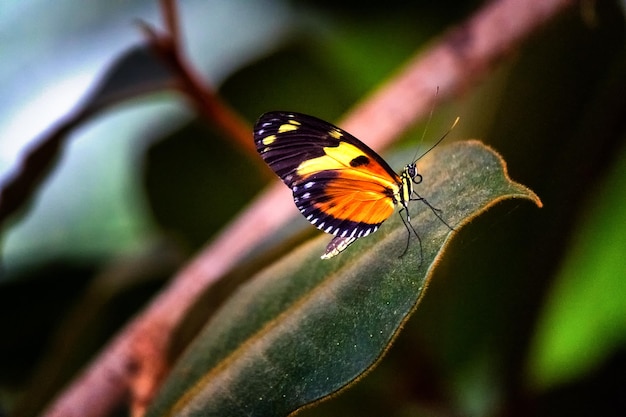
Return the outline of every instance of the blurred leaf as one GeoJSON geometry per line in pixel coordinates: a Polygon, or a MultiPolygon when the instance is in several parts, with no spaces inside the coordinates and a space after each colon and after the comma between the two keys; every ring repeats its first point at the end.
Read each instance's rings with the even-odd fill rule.
{"type": "Polygon", "coordinates": [[[17,264],[19,269],[24,264],[34,264],[46,257],[59,257],[63,251],[86,257],[116,249],[133,247],[144,240],[150,225],[142,211],[141,194],[136,192],[135,184],[128,180],[134,170],[128,150],[132,145],[116,136],[105,143],[84,142],[76,146],[83,151],[81,160],[65,159],[65,168],[84,175],[60,176],[54,182],[48,178],[57,163],[68,150],[74,130],[105,110],[125,100],[164,89],[173,82],[172,76],[146,46],[137,46],[128,51],[112,64],[80,106],[33,143],[21,159],[18,169],[2,185],[0,192],[0,226],[10,216],[26,206],[37,193],[43,201],[55,200],[54,208],[64,207],[64,213],[67,217],[71,207],[80,212],[72,214],[70,225],[49,221],[50,210],[43,216],[34,216],[18,225],[11,232],[24,235],[19,242],[11,243],[3,255],[8,259],[7,276],[14,272],[12,263],[17,264]],[[85,172],[94,181],[92,171],[100,168],[104,172],[97,188],[85,180],[85,172]],[[96,161],[85,162],[92,146],[106,149],[106,155],[99,151],[96,161]],[[49,181],[46,192],[39,189],[45,180],[49,181]],[[54,237],[58,237],[52,249],[46,247],[54,237]],[[117,198],[117,193],[125,194],[125,198],[117,198]],[[40,259],[33,259],[32,253],[37,253],[40,259]],[[85,238],[84,245],[75,243],[85,238]],[[99,201],[90,206],[95,199],[99,201]],[[97,234],[99,239],[92,239],[97,234]]]}
{"type": "Polygon", "coordinates": [[[538,388],[544,389],[576,379],[610,357],[617,348],[626,344],[626,303],[623,298],[626,291],[624,249],[626,245],[626,148],[623,148],[613,172],[607,180],[603,189],[596,198],[592,199],[594,206],[589,216],[583,223],[550,293],[540,319],[529,362],[530,383],[538,388]]]}
{"type": "Polygon", "coordinates": [[[26,204],[61,154],[73,130],[101,111],[124,100],[164,89],[172,84],[174,79],[171,73],[154,55],[148,46],[141,45],[132,48],[115,61],[99,81],[94,89],[83,102],[81,106],[61,121],[32,145],[23,158],[19,170],[5,182],[0,190],[0,225],[12,214],[26,204]]]}
{"type": "Polygon", "coordinates": [[[176,75],[167,66],[154,52],[151,46],[143,44],[134,46],[125,52],[113,62],[89,96],[87,101],[83,104],[85,108],[93,111],[121,101],[143,95],[160,91],[172,87],[176,79],[176,75]]]}
{"type": "Polygon", "coordinates": [[[253,198],[267,181],[262,175],[241,175],[251,171],[249,158],[243,158],[234,145],[213,129],[208,129],[202,121],[196,120],[163,140],[155,143],[148,148],[143,174],[147,197],[154,219],[162,229],[174,234],[188,246],[194,248],[200,248],[216,231],[220,229],[237,214],[238,210],[253,198]]]}
{"type": "MultiPolygon", "coordinates": [[[[423,206],[413,220],[421,236],[423,259],[415,241],[407,255],[399,259],[406,241],[406,230],[397,215],[372,238],[360,240],[343,254],[330,261],[318,260],[329,237],[324,236],[298,248],[289,256],[269,267],[240,289],[213,318],[172,372],[147,416],[176,415],[249,415],[282,416],[335,392],[354,381],[379,360],[421,297],[433,268],[451,236],[450,230],[423,206]]],[[[443,210],[444,218],[457,228],[494,203],[507,198],[524,198],[542,204],[530,190],[508,179],[502,160],[492,151],[475,140],[438,148],[419,164],[425,181],[418,189],[435,206],[443,210]]]]}

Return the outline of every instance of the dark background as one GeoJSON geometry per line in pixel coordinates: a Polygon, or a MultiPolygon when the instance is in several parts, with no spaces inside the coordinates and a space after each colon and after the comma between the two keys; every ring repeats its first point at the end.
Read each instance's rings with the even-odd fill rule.
{"type": "MultiPolygon", "coordinates": [[[[427,296],[378,367],[344,393],[302,412],[301,416],[543,416],[626,415],[626,361],[626,146],[626,63],[623,3],[583,2],[544,27],[480,83],[436,111],[426,133],[428,140],[438,137],[458,114],[462,119],[450,139],[479,138],[499,151],[507,162],[511,177],[535,191],[545,204],[541,210],[527,202],[511,201],[498,205],[466,227],[457,236],[431,282],[427,296]]],[[[0,280],[0,407],[7,413],[27,400],[35,411],[135,312],[157,291],[184,261],[195,253],[263,188],[265,183],[252,159],[193,113],[176,93],[149,94],[111,109],[78,130],[42,190],[2,231],[2,276],[0,280]]],[[[192,60],[226,100],[251,123],[265,110],[291,109],[334,121],[399,69],[414,53],[481,6],[480,2],[425,2],[409,7],[403,1],[369,5],[358,2],[290,2],[268,1],[249,6],[247,2],[183,3],[182,20],[192,60]]],[[[141,40],[132,22],[135,18],[158,21],[157,3],[137,2],[135,6],[92,1],[90,14],[82,14],[67,0],[54,10],[29,2],[4,29],[25,51],[2,45],[4,57],[16,55],[3,80],[6,91],[39,82],[41,94],[64,79],[80,78],[85,66],[100,75],[113,59],[141,40]]],[[[3,128],[38,114],[28,107],[38,96],[10,100],[8,92],[2,98],[3,128]]],[[[426,127],[422,121],[402,139],[411,150],[426,127]]],[[[16,145],[8,133],[0,137],[3,150],[16,145]]],[[[162,76],[147,69],[140,76],[158,81],[162,76]]],[[[16,162],[3,154],[3,173],[16,162]]]]}

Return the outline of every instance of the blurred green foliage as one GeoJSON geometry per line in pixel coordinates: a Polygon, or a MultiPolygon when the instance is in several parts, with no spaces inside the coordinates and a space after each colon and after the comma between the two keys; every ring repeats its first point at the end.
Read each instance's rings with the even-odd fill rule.
{"type": "MultiPolygon", "coordinates": [[[[626,196],[624,190],[626,98],[624,13],[619,2],[592,2],[592,15],[576,7],[541,30],[477,86],[436,112],[427,135],[438,136],[458,113],[462,118],[452,137],[481,139],[498,150],[508,163],[510,176],[534,190],[545,203],[541,211],[527,203],[507,202],[489,211],[459,233],[437,271],[419,309],[376,369],[344,393],[302,412],[301,416],[366,416],[623,415],[626,366],[623,283],[626,267],[620,255],[625,252],[626,196]]],[[[26,254],[27,263],[8,281],[0,280],[0,330],[5,341],[0,348],[0,403],[5,410],[18,406],[33,416],[93,352],[158,289],[183,258],[192,254],[240,210],[263,186],[249,158],[201,122],[182,118],[146,124],[125,152],[126,175],[115,194],[99,196],[95,205],[132,197],[136,204],[119,218],[135,215],[137,236],[120,251],[114,250],[120,224],[107,217],[118,229],[87,228],[70,218],[64,223],[43,218],[40,223],[55,226],[33,237],[44,242],[47,234],[82,227],[81,240],[69,240],[68,250],[60,254],[40,246],[26,254]],[[96,257],[79,256],[86,243],[113,242],[96,257]],[[88,313],[96,327],[87,329],[75,318],[85,314],[85,305],[97,306],[88,313]],[[172,132],[161,126],[181,125],[172,132]],[[27,397],[30,409],[19,403],[27,397]]],[[[452,24],[463,19],[478,6],[476,2],[436,2],[408,6],[402,2],[368,5],[354,2],[266,2],[284,7],[274,35],[264,34],[265,48],[243,53],[219,86],[222,95],[251,122],[263,111],[279,109],[302,111],[333,121],[400,68],[404,61],[452,24]]],[[[166,101],[175,105],[171,113],[186,113],[172,95],[151,95],[133,106],[152,106],[166,101]]],[[[81,187],[65,187],[55,201],[81,201],[81,187]]],[[[94,206],[84,208],[88,224],[96,227],[104,216],[88,217],[94,206]]],[[[117,128],[96,139],[102,144],[125,129],[117,128]]],[[[417,142],[422,124],[415,134],[404,139],[417,142]]],[[[232,23],[232,31],[251,30],[232,23]]],[[[128,111],[128,104],[107,115],[128,111]]],[[[14,219],[16,228],[29,215],[14,219]]],[[[207,30],[200,24],[189,32],[207,30]]],[[[225,38],[214,44],[223,49],[225,38]]]]}

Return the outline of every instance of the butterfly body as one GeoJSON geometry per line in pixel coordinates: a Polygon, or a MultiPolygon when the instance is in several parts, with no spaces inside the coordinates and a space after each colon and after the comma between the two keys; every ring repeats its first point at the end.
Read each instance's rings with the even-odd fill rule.
{"type": "Polygon", "coordinates": [[[399,176],[375,151],[350,134],[331,124],[314,117],[292,112],[269,112],[261,116],[255,125],[254,136],[257,151],[274,171],[292,191],[295,204],[306,219],[320,230],[335,236],[322,258],[329,258],[339,253],[357,239],[375,232],[384,221],[391,216],[397,207],[406,214],[409,221],[407,205],[414,193],[413,184],[421,182],[421,175],[417,173],[415,162],[407,165],[399,176]]]}

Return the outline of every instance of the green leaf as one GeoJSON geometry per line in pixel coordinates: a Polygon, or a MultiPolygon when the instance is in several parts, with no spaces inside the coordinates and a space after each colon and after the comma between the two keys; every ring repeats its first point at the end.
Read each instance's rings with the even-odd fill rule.
{"type": "Polygon", "coordinates": [[[593,208],[581,226],[560,272],[557,276],[539,320],[536,334],[529,357],[528,368],[529,383],[536,389],[548,389],[571,381],[582,376],[608,359],[610,355],[626,343],[626,304],[624,300],[626,285],[624,278],[624,249],[626,242],[626,208],[624,197],[626,193],[626,148],[624,148],[602,190],[592,200],[593,208]]]}
{"type": "MultiPolygon", "coordinates": [[[[328,396],[356,380],[379,360],[423,295],[429,276],[450,237],[454,235],[425,205],[418,202],[412,206],[412,222],[421,237],[423,259],[420,260],[420,247],[413,238],[408,254],[399,259],[406,245],[407,232],[398,216],[394,216],[373,236],[359,240],[338,257],[323,262],[319,257],[329,239],[327,234],[296,249],[289,255],[259,273],[239,289],[212,319],[173,370],[146,416],[285,416],[305,405],[328,396]]],[[[500,200],[508,198],[525,198],[542,205],[533,192],[509,179],[502,160],[496,153],[477,141],[468,141],[437,148],[419,163],[424,180],[417,191],[442,212],[442,217],[457,230],[474,216],[500,200]]]]}

